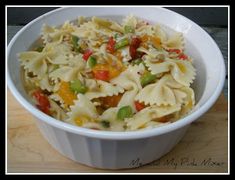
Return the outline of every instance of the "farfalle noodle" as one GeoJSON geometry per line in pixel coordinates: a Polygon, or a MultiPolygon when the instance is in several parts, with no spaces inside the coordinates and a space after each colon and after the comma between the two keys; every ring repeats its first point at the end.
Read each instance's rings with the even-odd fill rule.
{"type": "Polygon", "coordinates": [[[110,19],[99,17],[79,17],[72,21],[67,21],[62,25],[57,27],[45,24],[43,25],[39,39],[25,52],[20,52],[18,55],[22,73],[22,81],[32,103],[37,107],[48,115],[64,122],[80,127],[98,130],[109,131],[129,131],[144,130],[164,126],[179,120],[189,114],[196,104],[194,90],[190,87],[196,77],[196,70],[193,64],[193,58],[186,54],[183,34],[179,32],[173,32],[165,26],[148,22],[131,14],[126,17],[121,21],[117,22],[110,19]]]}

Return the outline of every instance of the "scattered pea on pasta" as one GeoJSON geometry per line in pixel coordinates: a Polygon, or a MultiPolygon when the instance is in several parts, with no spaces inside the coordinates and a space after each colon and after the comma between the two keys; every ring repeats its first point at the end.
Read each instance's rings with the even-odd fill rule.
{"type": "Polygon", "coordinates": [[[174,122],[187,115],[194,106],[195,102],[194,90],[190,87],[194,80],[196,75],[196,71],[194,67],[192,58],[185,54],[184,47],[184,39],[182,33],[177,32],[168,35],[160,25],[151,24],[132,15],[129,15],[120,23],[98,17],[93,17],[89,18],[81,17],[77,20],[71,22],[67,21],[62,25],[58,27],[54,27],[47,25],[42,26],[41,36],[38,41],[39,43],[27,51],[17,54],[22,67],[22,74],[24,86],[32,101],[39,110],[61,121],[85,128],[108,131],[132,131],[153,128],[169,124],[174,122]]]}

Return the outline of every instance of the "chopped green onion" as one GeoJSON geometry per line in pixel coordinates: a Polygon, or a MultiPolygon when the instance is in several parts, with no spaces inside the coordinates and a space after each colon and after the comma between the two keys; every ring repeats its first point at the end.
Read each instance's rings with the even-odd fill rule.
{"type": "Polygon", "coordinates": [[[78,53],[82,51],[81,47],[79,46],[74,48],[75,52],[76,52],[78,53]]]}
{"type": "Polygon", "coordinates": [[[115,39],[119,38],[118,37],[118,33],[115,33],[114,38],[115,39]]]}
{"type": "Polygon", "coordinates": [[[143,74],[140,79],[141,83],[141,84],[143,87],[150,83],[151,83],[156,79],[156,75],[150,73],[150,72],[146,72],[148,73],[143,74]]]}
{"type": "Polygon", "coordinates": [[[122,39],[118,42],[115,44],[115,48],[116,50],[126,46],[130,43],[129,42],[127,38],[123,38],[125,39],[122,39]]]}
{"type": "Polygon", "coordinates": [[[75,52],[80,52],[81,50],[81,48],[78,43],[79,39],[77,36],[72,35],[72,42],[75,52]]]}
{"type": "Polygon", "coordinates": [[[109,128],[110,126],[110,122],[109,121],[103,120],[102,122],[101,120],[101,125],[105,128],[109,128]]]}
{"type": "Polygon", "coordinates": [[[86,86],[82,84],[80,80],[75,80],[71,82],[70,83],[70,88],[73,92],[78,93],[82,93],[83,94],[87,91],[87,87],[86,86]]]}
{"type": "Polygon", "coordinates": [[[75,46],[79,45],[77,44],[79,40],[80,39],[76,36],[72,35],[72,44],[75,46]]]}
{"type": "Polygon", "coordinates": [[[126,25],[125,27],[124,25],[124,30],[125,34],[130,33],[134,33],[134,28],[131,26],[126,25]]]}
{"type": "Polygon", "coordinates": [[[133,114],[132,109],[130,106],[124,106],[118,110],[117,117],[118,119],[123,120],[126,118],[132,117],[133,114]]]}
{"type": "Polygon", "coordinates": [[[42,52],[44,48],[43,46],[40,46],[36,48],[35,51],[42,52]]]}
{"type": "Polygon", "coordinates": [[[131,62],[133,65],[140,65],[138,64],[143,63],[143,60],[139,58],[134,60],[131,62]]]}
{"type": "Polygon", "coordinates": [[[97,64],[97,60],[92,56],[91,55],[88,59],[88,61],[87,61],[90,68],[92,68],[97,64]]]}

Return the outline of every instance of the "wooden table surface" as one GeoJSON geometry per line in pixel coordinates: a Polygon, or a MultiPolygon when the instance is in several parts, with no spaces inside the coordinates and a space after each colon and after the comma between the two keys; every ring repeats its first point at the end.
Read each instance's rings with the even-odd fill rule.
{"type": "Polygon", "coordinates": [[[167,173],[221,173],[228,173],[228,104],[226,99],[222,93],[219,98],[212,108],[196,122],[192,123],[185,136],[173,150],[158,160],[150,164],[135,169],[121,170],[104,170],[96,169],[79,164],[65,157],[59,153],[43,138],[38,129],[32,116],[18,103],[9,90],[8,89],[7,102],[7,173],[17,173],[21,172],[26,173],[94,173],[167,173]]]}

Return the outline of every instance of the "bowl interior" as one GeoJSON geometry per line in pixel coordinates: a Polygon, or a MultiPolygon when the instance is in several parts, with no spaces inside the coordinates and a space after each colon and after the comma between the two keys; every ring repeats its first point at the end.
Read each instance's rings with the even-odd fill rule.
{"type": "Polygon", "coordinates": [[[196,102],[196,106],[192,112],[205,104],[209,99],[218,87],[219,83],[221,83],[221,77],[224,73],[224,65],[222,56],[217,46],[207,33],[194,23],[186,18],[173,12],[162,8],[126,7],[74,7],[72,8],[63,8],[42,16],[30,23],[25,27],[13,38],[8,47],[8,60],[7,64],[8,68],[8,80],[11,80],[14,86],[21,96],[28,100],[28,97],[22,85],[20,77],[20,65],[18,61],[17,54],[28,49],[39,37],[41,28],[44,23],[49,25],[56,26],[63,24],[67,20],[73,20],[82,15],[86,17],[99,16],[112,19],[120,22],[123,18],[131,13],[140,18],[145,19],[151,23],[160,23],[168,33],[172,33],[173,30],[178,31],[183,33],[185,41],[185,52],[192,57],[194,65],[195,66],[197,75],[192,86],[195,92],[196,102]]]}

